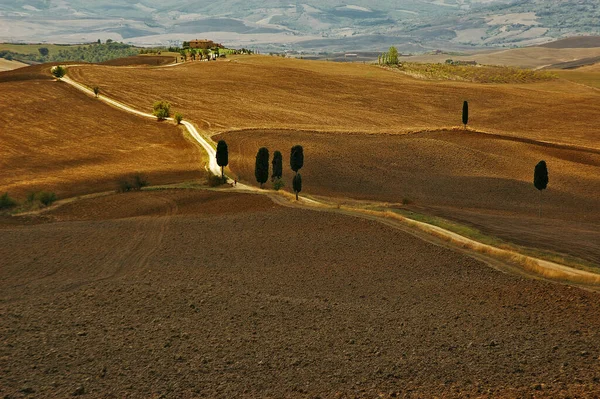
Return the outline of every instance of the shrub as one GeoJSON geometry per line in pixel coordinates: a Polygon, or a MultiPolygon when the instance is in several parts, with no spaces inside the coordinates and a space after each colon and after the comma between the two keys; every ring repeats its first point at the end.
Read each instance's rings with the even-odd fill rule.
{"type": "Polygon", "coordinates": [[[278,191],[284,187],[285,187],[285,184],[283,180],[278,178],[273,183],[273,189],[276,191],[278,191]]]}
{"type": "Polygon", "coordinates": [[[38,196],[39,201],[45,206],[49,206],[57,200],[57,197],[55,193],[51,192],[40,192],[38,196]]]}
{"type": "Polygon", "coordinates": [[[11,198],[8,194],[9,193],[4,193],[0,198],[0,210],[4,209],[8,209],[13,207],[17,205],[16,201],[11,198]]]}
{"type": "Polygon", "coordinates": [[[402,204],[404,205],[408,205],[413,204],[413,200],[412,200],[409,198],[406,197],[402,199],[402,204]]]}
{"type": "Polygon", "coordinates": [[[134,190],[138,191],[145,187],[149,185],[149,184],[146,178],[140,174],[136,174],[133,178],[133,183],[132,185],[134,190]]]}
{"type": "Polygon", "coordinates": [[[117,187],[117,192],[122,193],[133,191],[139,191],[143,188],[149,185],[148,181],[142,174],[137,174],[132,177],[133,178],[120,180],[117,187]]]}
{"type": "Polygon", "coordinates": [[[170,115],[170,108],[171,104],[169,102],[165,101],[159,101],[154,103],[153,108],[153,115],[156,116],[158,120],[162,120],[167,119],[170,115]]]}
{"type": "Polygon", "coordinates": [[[220,176],[216,175],[213,174],[209,172],[207,176],[207,185],[210,187],[217,187],[223,185],[224,183],[223,179],[220,176]]]}
{"type": "Polygon", "coordinates": [[[183,119],[183,115],[179,113],[176,113],[174,117],[174,119],[177,125],[181,124],[181,123],[183,119]]]}
{"type": "Polygon", "coordinates": [[[121,179],[118,183],[117,192],[119,193],[123,193],[131,191],[132,187],[132,185],[130,181],[126,179],[122,180],[121,179]]]}
{"type": "Polygon", "coordinates": [[[58,79],[60,79],[66,75],[66,70],[64,67],[60,66],[55,66],[51,71],[54,76],[58,79]]]}

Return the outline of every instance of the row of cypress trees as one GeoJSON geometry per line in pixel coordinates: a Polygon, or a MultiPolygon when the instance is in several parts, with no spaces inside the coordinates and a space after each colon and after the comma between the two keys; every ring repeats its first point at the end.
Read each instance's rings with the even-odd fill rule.
{"type": "MultiPolygon", "coordinates": [[[[298,195],[302,188],[302,178],[299,170],[303,167],[304,159],[303,148],[300,144],[292,147],[290,154],[290,167],[295,173],[293,180],[293,188],[296,195],[296,199],[298,200],[298,195]]],[[[255,178],[262,188],[263,184],[267,182],[269,175],[269,150],[265,147],[261,147],[257,153],[255,161],[255,178]]],[[[281,179],[283,171],[283,158],[280,151],[275,151],[273,155],[272,166],[272,173],[271,177],[272,181],[281,179]]]]}
{"type": "MultiPolygon", "coordinates": [[[[298,200],[298,195],[302,190],[302,178],[299,170],[303,167],[304,161],[303,147],[300,145],[296,145],[291,148],[290,155],[290,167],[295,173],[293,180],[293,188],[296,195],[296,200],[298,200]]],[[[261,147],[257,153],[255,161],[255,178],[262,188],[263,184],[267,182],[269,175],[269,150],[265,147],[261,147]]],[[[224,140],[220,140],[217,145],[216,154],[216,159],[217,163],[221,168],[221,177],[225,183],[224,169],[228,164],[228,146],[224,140]]],[[[280,151],[275,151],[273,155],[272,166],[272,173],[271,177],[272,181],[279,180],[282,178],[283,170],[283,158],[280,151]]]]}

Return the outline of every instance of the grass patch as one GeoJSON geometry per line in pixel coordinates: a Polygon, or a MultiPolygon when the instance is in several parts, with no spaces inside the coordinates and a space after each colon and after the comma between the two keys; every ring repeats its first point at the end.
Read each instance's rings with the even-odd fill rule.
{"type": "Polygon", "coordinates": [[[528,256],[560,264],[582,270],[596,273],[600,272],[600,267],[593,263],[577,257],[544,250],[521,246],[507,242],[499,238],[488,235],[475,228],[454,222],[435,216],[421,214],[406,210],[394,209],[391,211],[409,219],[439,227],[475,241],[498,248],[519,253],[528,256]]]}
{"type": "Polygon", "coordinates": [[[420,79],[431,80],[447,80],[464,81],[480,83],[494,83],[498,84],[517,83],[532,83],[553,80],[558,78],[557,74],[546,71],[537,71],[504,66],[470,65],[457,65],[437,63],[403,63],[394,67],[386,67],[392,70],[396,70],[420,79]]]}

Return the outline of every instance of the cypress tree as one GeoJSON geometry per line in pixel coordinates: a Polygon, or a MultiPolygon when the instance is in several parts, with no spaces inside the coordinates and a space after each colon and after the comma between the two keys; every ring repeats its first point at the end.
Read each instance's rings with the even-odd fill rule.
{"type": "Polygon", "coordinates": [[[539,199],[539,217],[541,217],[542,195],[542,190],[546,189],[549,181],[548,174],[547,166],[545,161],[541,160],[535,167],[534,172],[534,186],[538,189],[540,194],[539,199]]]}
{"type": "Polygon", "coordinates": [[[294,176],[293,181],[293,188],[296,195],[296,200],[298,200],[298,194],[301,192],[302,188],[302,181],[301,174],[298,173],[294,176]]]}
{"type": "Polygon", "coordinates": [[[225,183],[224,171],[224,166],[225,168],[228,164],[228,148],[226,143],[224,140],[220,140],[217,145],[216,154],[216,156],[217,164],[221,167],[222,175],[223,182],[225,183]]]}
{"type": "Polygon", "coordinates": [[[303,167],[304,157],[303,152],[303,148],[301,145],[297,145],[292,147],[291,151],[290,160],[290,165],[292,170],[293,170],[297,175],[299,170],[303,167]]]}
{"type": "Polygon", "coordinates": [[[256,157],[255,168],[255,175],[256,179],[260,184],[261,189],[264,183],[268,180],[269,170],[269,152],[267,148],[263,147],[258,150],[256,157]]]}
{"type": "Polygon", "coordinates": [[[282,161],[282,155],[280,151],[275,151],[273,156],[272,165],[272,180],[277,179],[281,179],[282,177],[282,170],[283,166],[282,161]]]}
{"type": "Polygon", "coordinates": [[[462,121],[464,125],[465,128],[465,130],[468,123],[469,116],[469,112],[468,101],[464,101],[463,106],[462,117],[462,121]]]}

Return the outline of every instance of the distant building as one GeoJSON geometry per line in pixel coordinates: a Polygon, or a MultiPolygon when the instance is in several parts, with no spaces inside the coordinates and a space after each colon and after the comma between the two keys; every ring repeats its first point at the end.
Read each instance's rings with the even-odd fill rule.
{"type": "Polygon", "coordinates": [[[209,49],[217,47],[222,48],[223,48],[223,45],[214,42],[210,40],[193,40],[189,42],[189,47],[193,49],[209,49]]]}

